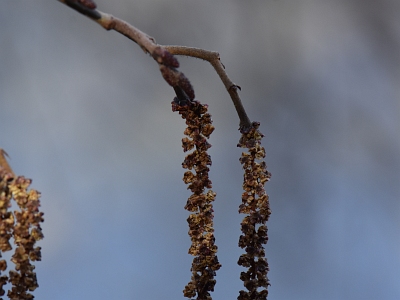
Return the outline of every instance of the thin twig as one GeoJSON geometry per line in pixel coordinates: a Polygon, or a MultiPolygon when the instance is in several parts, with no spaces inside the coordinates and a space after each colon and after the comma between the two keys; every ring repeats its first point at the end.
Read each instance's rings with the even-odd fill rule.
{"type": "Polygon", "coordinates": [[[180,46],[165,46],[157,44],[155,39],[126,22],[111,15],[97,10],[95,3],[91,0],[57,0],[90,18],[107,30],[115,30],[135,42],[142,48],[145,53],[149,53],[158,63],[162,74],[165,80],[176,90],[182,90],[188,96],[190,100],[194,100],[194,91],[189,81],[182,72],[175,69],[179,67],[178,61],[173,56],[173,54],[195,57],[208,61],[214,68],[221,79],[232,100],[238,114],[240,121],[240,128],[250,128],[251,124],[237,91],[240,87],[232,82],[225,71],[223,65],[220,61],[219,53],[196,48],[180,46]]]}
{"type": "Polygon", "coordinates": [[[247,115],[242,103],[239,95],[237,91],[240,87],[231,81],[226,72],[224,66],[221,62],[219,53],[214,51],[210,51],[198,48],[182,46],[170,45],[161,46],[171,53],[171,54],[187,56],[193,57],[205,60],[209,62],[212,65],[219,76],[229,94],[230,95],[239,117],[240,121],[240,127],[251,128],[251,122],[247,115]]]}

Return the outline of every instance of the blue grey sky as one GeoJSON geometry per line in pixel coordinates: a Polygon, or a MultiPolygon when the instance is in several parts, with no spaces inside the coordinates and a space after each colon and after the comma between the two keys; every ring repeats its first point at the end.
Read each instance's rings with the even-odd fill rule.
{"type": "MultiPolygon", "coordinates": [[[[272,208],[267,249],[271,283],[269,300],[311,300],[400,299],[400,2],[393,0],[374,1],[314,0],[223,1],[97,0],[98,9],[123,19],[154,37],[159,43],[192,46],[218,51],[231,79],[243,88],[240,94],[251,120],[260,121],[267,155],[266,161],[273,178],[266,185],[272,208]]],[[[40,300],[121,299],[184,299],[182,290],[190,279],[191,258],[187,253],[190,243],[184,206],[189,195],[183,180],[181,140],[185,126],[179,115],[170,110],[174,92],[163,80],[154,61],[135,44],[118,33],[105,31],[97,24],[57,1],[14,1],[3,1],[0,13],[0,146],[10,154],[10,163],[16,173],[33,179],[33,188],[42,191],[42,209],[45,215],[42,261],[36,264],[39,287],[33,294],[40,300]]],[[[235,299],[243,285],[238,276],[242,270],[236,263],[242,250],[237,247],[241,217],[237,212],[241,196],[242,173],[239,161],[241,150],[236,147],[239,138],[238,119],[228,94],[210,65],[197,59],[180,57],[181,69],[192,82],[198,100],[208,104],[216,128],[210,139],[213,164],[210,175],[217,195],[215,205],[215,235],[221,264],[213,299],[235,299]]]]}

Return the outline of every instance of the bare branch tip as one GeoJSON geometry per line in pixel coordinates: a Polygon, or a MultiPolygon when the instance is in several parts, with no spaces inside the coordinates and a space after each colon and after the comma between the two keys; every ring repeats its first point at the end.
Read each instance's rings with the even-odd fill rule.
{"type": "Polygon", "coordinates": [[[15,175],[6,158],[7,156],[9,159],[9,156],[5,150],[1,148],[0,149],[0,168],[6,169],[5,170],[13,175],[15,175]]]}
{"type": "Polygon", "coordinates": [[[6,156],[6,157],[10,158],[7,152],[2,148],[0,148],[0,153],[2,156],[6,156]]]}

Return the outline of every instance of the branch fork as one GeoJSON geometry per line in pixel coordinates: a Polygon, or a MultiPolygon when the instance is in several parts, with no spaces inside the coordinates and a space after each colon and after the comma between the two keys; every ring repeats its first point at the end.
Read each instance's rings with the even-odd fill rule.
{"type": "Polygon", "coordinates": [[[91,0],[58,0],[68,6],[93,20],[107,30],[115,30],[133,41],[141,47],[145,53],[149,53],[158,64],[162,75],[166,82],[174,88],[175,92],[180,91],[176,94],[179,100],[189,99],[190,101],[194,100],[195,96],[194,90],[188,78],[181,72],[177,70],[179,63],[173,55],[181,55],[195,57],[207,61],[212,65],[219,76],[230,96],[234,105],[240,120],[240,129],[251,128],[251,122],[247,115],[237,90],[241,88],[232,82],[228,76],[223,65],[220,60],[220,56],[218,52],[201,49],[192,47],[164,45],[160,45],[156,43],[155,39],[128,23],[109,14],[99,11],[95,3],[91,0]]]}

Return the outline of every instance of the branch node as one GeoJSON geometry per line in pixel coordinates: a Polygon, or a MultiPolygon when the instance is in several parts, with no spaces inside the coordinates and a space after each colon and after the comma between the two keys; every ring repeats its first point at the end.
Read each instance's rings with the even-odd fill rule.
{"type": "Polygon", "coordinates": [[[232,89],[236,91],[238,88],[241,92],[241,87],[238,85],[237,84],[233,84],[229,89],[230,91],[232,89]]]}

